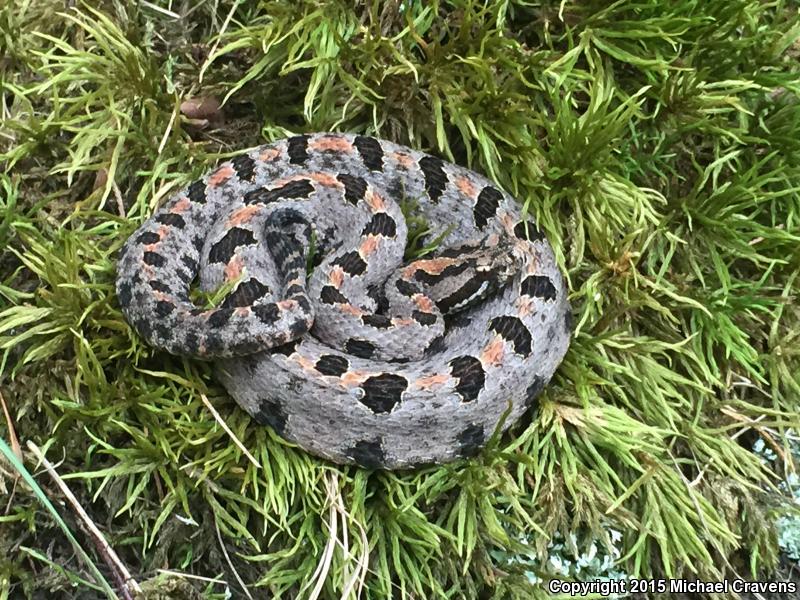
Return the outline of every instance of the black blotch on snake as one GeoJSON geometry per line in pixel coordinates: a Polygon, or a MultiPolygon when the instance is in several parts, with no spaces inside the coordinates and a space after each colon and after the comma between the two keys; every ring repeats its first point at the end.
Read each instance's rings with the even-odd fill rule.
{"type": "Polygon", "coordinates": [[[445,339],[445,334],[435,337],[424,350],[423,355],[427,357],[431,355],[443,352],[446,348],[445,339]]]}
{"type": "Polygon", "coordinates": [[[363,178],[342,173],[342,174],[337,175],[337,180],[342,183],[345,189],[344,197],[346,201],[355,206],[365,195],[367,187],[367,183],[363,178]]]}
{"type": "Polygon", "coordinates": [[[243,199],[243,204],[250,205],[258,203],[265,204],[269,204],[282,199],[297,199],[308,198],[314,191],[314,187],[310,180],[306,179],[300,179],[291,181],[281,186],[275,188],[269,189],[262,187],[252,190],[244,194],[243,199]]]}
{"type": "Polygon", "coordinates": [[[524,357],[529,356],[531,352],[532,338],[531,333],[525,325],[518,317],[512,316],[499,316],[494,318],[490,322],[490,329],[498,334],[506,341],[513,345],[515,353],[524,357]]]}
{"type": "Polygon", "coordinates": [[[379,438],[373,441],[361,440],[345,452],[345,455],[352,459],[358,466],[370,469],[377,469],[383,467],[385,463],[385,455],[382,446],[382,440],[379,438]]]}
{"type": "Polygon", "coordinates": [[[390,413],[401,400],[401,396],[408,386],[408,381],[403,377],[395,374],[385,373],[367,379],[361,384],[361,388],[364,392],[364,396],[359,401],[370,409],[374,414],[390,413]]]}
{"type": "Polygon", "coordinates": [[[367,264],[361,257],[357,251],[350,251],[340,256],[334,260],[332,264],[340,266],[345,272],[352,276],[361,275],[367,270],[367,264]]]}
{"type": "Polygon", "coordinates": [[[337,303],[344,304],[349,304],[349,300],[334,287],[330,285],[326,285],[321,289],[320,298],[323,303],[332,305],[337,303]]]}
{"type": "Polygon", "coordinates": [[[537,398],[547,383],[541,376],[535,376],[531,384],[526,388],[524,399],[524,404],[526,408],[529,408],[537,402],[537,398]]]}
{"type": "Polygon", "coordinates": [[[196,332],[188,331],[184,336],[184,346],[187,353],[192,354],[197,354],[200,345],[199,338],[196,332]]]}
{"type": "Polygon", "coordinates": [[[459,380],[454,390],[461,396],[463,402],[469,402],[473,401],[477,398],[485,383],[485,374],[481,361],[472,356],[464,355],[453,359],[448,363],[451,371],[451,375],[459,380]]]}
{"type": "Polygon", "coordinates": [[[286,296],[295,296],[306,293],[302,285],[296,284],[292,284],[291,286],[287,287],[286,292],[286,296]]]}
{"type": "Polygon", "coordinates": [[[393,218],[384,212],[380,212],[373,215],[369,223],[364,228],[362,231],[362,237],[370,234],[377,235],[382,235],[388,238],[393,238],[396,234],[396,224],[393,218]]]}
{"type": "Polygon", "coordinates": [[[180,258],[181,262],[193,273],[197,271],[198,267],[198,261],[191,256],[187,254],[183,254],[180,258]]]}
{"type": "Polygon", "coordinates": [[[158,222],[168,226],[173,227],[180,229],[184,228],[186,224],[185,220],[180,214],[167,212],[156,216],[154,220],[158,222]]]}
{"type": "Polygon", "coordinates": [[[206,335],[204,340],[207,353],[215,354],[220,352],[226,347],[225,340],[220,336],[212,332],[208,332],[206,335]]]}
{"type": "Polygon", "coordinates": [[[156,302],[155,312],[158,316],[162,318],[166,318],[176,310],[176,306],[171,302],[164,300],[160,300],[156,302]]]}
{"type": "Polygon", "coordinates": [[[425,181],[425,185],[428,195],[434,203],[439,201],[447,185],[448,179],[444,169],[444,162],[440,159],[430,156],[424,156],[419,162],[425,181]]]}
{"type": "Polygon", "coordinates": [[[277,434],[282,436],[284,434],[288,416],[280,402],[276,400],[265,399],[261,399],[257,401],[259,407],[257,412],[253,414],[253,418],[261,425],[268,425],[274,428],[277,434]]]}
{"type": "Polygon", "coordinates": [[[287,357],[291,356],[295,352],[297,344],[299,343],[299,340],[293,340],[289,342],[272,348],[269,351],[270,354],[280,354],[287,357]]]}
{"type": "Polygon", "coordinates": [[[236,247],[256,244],[256,240],[252,232],[246,229],[235,227],[227,232],[221,239],[212,246],[209,252],[208,259],[210,263],[216,263],[227,264],[233,257],[236,247]]]}
{"type": "Polygon", "coordinates": [[[255,278],[239,283],[236,289],[227,296],[221,306],[225,308],[244,307],[252,305],[259,299],[270,293],[270,288],[255,278]]]}
{"type": "Polygon", "coordinates": [[[219,308],[212,311],[208,317],[206,322],[210,327],[217,328],[222,327],[228,323],[233,315],[234,308],[219,308]]]}
{"type": "Polygon", "coordinates": [[[289,156],[291,164],[300,165],[304,164],[308,160],[309,156],[307,151],[309,136],[307,135],[299,135],[288,138],[287,143],[287,153],[289,156]]]}
{"type": "Polygon", "coordinates": [[[365,325],[379,329],[385,329],[391,327],[392,323],[391,319],[385,315],[379,314],[366,314],[361,317],[361,320],[365,325]]]}
{"type": "Polygon", "coordinates": [[[423,326],[430,326],[435,324],[437,320],[436,316],[432,314],[417,310],[414,310],[411,315],[413,319],[423,326]]]}
{"type": "Polygon", "coordinates": [[[345,358],[338,355],[322,354],[315,364],[315,369],[323,375],[330,376],[340,376],[349,370],[349,361],[345,358]]]}
{"type": "Polygon", "coordinates": [[[136,243],[143,245],[148,245],[155,244],[161,241],[161,237],[157,233],[148,231],[144,232],[136,238],[136,243]]]}
{"type": "Polygon", "coordinates": [[[274,323],[278,320],[280,312],[276,304],[271,302],[269,303],[253,306],[251,310],[256,317],[264,323],[270,325],[274,323]]]}
{"type": "Polygon", "coordinates": [[[430,273],[421,268],[417,269],[414,273],[414,279],[428,285],[434,285],[445,279],[448,279],[456,276],[462,273],[470,267],[470,264],[466,261],[460,262],[449,265],[437,273],[430,273]]]}
{"type": "Polygon", "coordinates": [[[155,291],[166,293],[171,293],[172,291],[169,285],[161,281],[157,280],[150,280],[148,283],[149,287],[155,291]]]}
{"type": "Polygon", "coordinates": [[[526,221],[519,221],[514,228],[514,235],[521,240],[528,240],[532,242],[537,241],[541,241],[545,239],[544,233],[531,221],[527,221],[527,235],[526,232],[526,221]]]}
{"type": "Polygon", "coordinates": [[[375,345],[368,341],[352,338],[345,343],[345,350],[347,353],[360,358],[368,359],[372,357],[376,349],[375,345]]]}
{"type": "Polygon", "coordinates": [[[492,186],[486,186],[481,191],[478,196],[473,212],[475,223],[479,229],[483,229],[492,217],[494,217],[501,201],[503,197],[501,192],[492,186]]]}
{"type": "Polygon", "coordinates": [[[166,259],[159,254],[151,251],[145,251],[142,259],[145,264],[156,267],[162,267],[166,263],[166,259]]]}
{"type": "Polygon", "coordinates": [[[396,287],[400,294],[407,297],[411,297],[417,293],[420,293],[421,290],[414,284],[410,282],[403,279],[398,279],[396,283],[396,287]]]}
{"type": "Polygon", "coordinates": [[[458,455],[464,458],[468,458],[476,455],[482,447],[485,441],[484,427],[480,424],[472,423],[458,434],[457,438],[459,446],[458,455]]]}
{"type": "Polygon", "coordinates": [[[353,142],[366,167],[370,170],[375,171],[381,171],[383,168],[383,150],[379,142],[374,138],[362,136],[357,136],[353,142]]]}
{"type": "Polygon", "coordinates": [[[555,287],[550,279],[546,276],[532,275],[525,278],[521,284],[521,293],[527,296],[541,298],[547,301],[555,300],[557,295],[555,287]]]}
{"type": "Polygon", "coordinates": [[[232,159],[231,163],[239,178],[240,179],[246,181],[251,181],[254,179],[256,163],[249,155],[245,154],[236,157],[232,159]]]}
{"type": "Polygon", "coordinates": [[[200,204],[204,204],[207,200],[206,191],[206,184],[201,180],[197,180],[190,185],[187,190],[187,195],[190,201],[200,204]]]}

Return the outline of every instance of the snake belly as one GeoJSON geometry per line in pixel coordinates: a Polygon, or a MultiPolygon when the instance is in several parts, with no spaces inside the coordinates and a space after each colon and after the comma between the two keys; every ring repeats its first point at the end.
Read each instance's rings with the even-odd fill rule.
{"type": "Polygon", "coordinates": [[[260,147],[223,164],[177,193],[128,239],[119,256],[116,289],[124,317],[149,344],[174,354],[214,360],[216,376],[236,402],[259,423],[271,425],[278,434],[312,453],[339,463],[394,470],[475,455],[500,424],[505,429],[529,409],[564,357],[570,341],[570,311],[566,286],[550,245],[531,219],[523,218],[517,202],[483,176],[430,155],[373,137],[334,133],[299,135],[260,147]],[[440,242],[431,256],[403,264],[408,228],[400,200],[409,200],[428,226],[427,240],[440,242]],[[189,290],[196,277],[201,290],[213,290],[228,282],[234,286],[220,305],[206,310],[190,301],[189,290]]]}

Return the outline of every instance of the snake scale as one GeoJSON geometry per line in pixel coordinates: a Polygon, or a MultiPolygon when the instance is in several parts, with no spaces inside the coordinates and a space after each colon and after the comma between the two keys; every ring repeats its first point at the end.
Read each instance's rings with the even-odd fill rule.
{"type": "Polygon", "coordinates": [[[367,136],[333,133],[302,134],[257,148],[224,163],[177,193],[128,239],[119,256],[116,289],[125,318],[145,341],[170,353],[214,360],[216,376],[239,405],[260,423],[312,453],[339,463],[353,463],[369,468],[398,469],[476,455],[502,420],[505,429],[529,409],[560,363],[570,342],[570,309],[565,282],[548,242],[532,220],[523,217],[516,201],[480,174],[413,149],[367,136]],[[440,241],[433,255],[402,263],[409,230],[398,199],[414,201],[429,230],[425,241],[440,241]],[[188,294],[196,277],[200,290],[214,290],[226,283],[235,286],[215,309],[198,308],[188,294]]]}

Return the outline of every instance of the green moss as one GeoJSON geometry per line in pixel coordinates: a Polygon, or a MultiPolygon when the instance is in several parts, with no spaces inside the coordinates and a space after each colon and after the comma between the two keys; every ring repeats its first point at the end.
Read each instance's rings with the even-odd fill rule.
{"type": "MultiPolygon", "coordinates": [[[[551,541],[612,527],[622,533],[619,569],[636,576],[696,574],[701,578],[768,571],[775,563],[779,539],[766,522],[772,471],[748,450],[758,437],[790,456],[781,433],[799,425],[798,276],[800,269],[800,91],[797,5],[777,0],[567,2],[481,1],[397,2],[99,2],[64,11],[63,1],[0,3],[0,225],[0,387],[19,438],[36,442],[54,463],[140,582],[162,569],[221,580],[197,584],[207,598],[242,592],[236,575],[257,595],[309,595],[326,548],[332,558],[319,597],[391,597],[537,597],[523,572],[498,570],[492,555],[520,552],[545,559],[551,541]],[[290,133],[318,130],[360,131],[408,144],[483,171],[519,198],[552,240],[570,284],[576,327],[572,347],[529,424],[520,424],[474,461],[397,475],[336,468],[298,450],[252,422],[215,384],[207,365],[165,356],[142,344],[123,319],[114,296],[114,260],[123,241],[153,208],[217,159],[290,133]],[[205,120],[181,113],[181,103],[192,96],[224,99],[221,111],[205,120]],[[204,395],[259,463],[252,464],[209,412],[204,395]]],[[[45,591],[86,599],[103,588],[73,555],[69,541],[26,485],[12,483],[13,470],[2,468],[0,487],[10,495],[0,519],[0,597],[45,591]]],[[[84,548],[104,570],[94,545],[79,533],[84,548]]],[[[58,504],[68,527],[76,530],[75,517],[58,504]]],[[[55,490],[39,475],[38,483],[54,498],[55,490]]]]}

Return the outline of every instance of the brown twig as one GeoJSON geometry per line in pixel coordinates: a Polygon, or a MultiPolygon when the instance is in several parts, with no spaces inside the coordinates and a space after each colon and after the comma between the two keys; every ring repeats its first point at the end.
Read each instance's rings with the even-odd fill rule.
{"type": "Polygon", "coordinates": [[[2,407],[6,421],[10,439],[10,445],[14,453],[20,462],[23,462],[23,457],[18,438],[16,434],[15,428],[4,398],[0,390],[0,404],[2,407]]]}
{"type": "MultiPolygon", "coordinates": [[[[22,462],[22,453],[18,438],[16,434],[15,428],[4,398],[1,391],[0,393],[0,400],[6,420],[9,433],[10,443],[11,448],[17,458],[22,462]]],[[[17,483],[19,479],[19,474],[15,474],[13,479],[12,490],[10,494],[8,494],[8,501],[3,514],[8,514],[12,504],[16,489],[17,483]]]]}
{"type": "Polygon", "coordinates": [[[132,590],[137,593],[141,593],[141,588],[117,555],[66,484],[43,454],[36,444],[29,440],[27,446],[45,468],[79,518],[80,522],[90,536],[101,556],[113,574],[124,600],[133,600],[132,590]]]}
{"type": "Polygon", "coordinates": [[[217,538],[224,557],[235,578],[246,595],[251,600],[253,600],[253,597],[241,578],[234,566],[225,547],[225,546],[217,520],[215,517],[214,522],[217,538]]]}
{"type": "Polygon", "coordinates": [[[205,394],[201,393],[200,396],[203,402],[217,422],[229,436],[233,442],[243,453],[247,458],[255,467],[260,469],[261,465],[257,460],[247,449],[244,445],[227,425],[218,412],[211,403],[205,394]]]}

